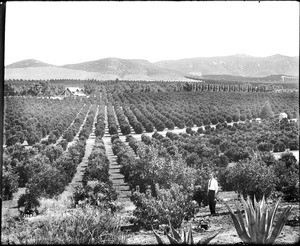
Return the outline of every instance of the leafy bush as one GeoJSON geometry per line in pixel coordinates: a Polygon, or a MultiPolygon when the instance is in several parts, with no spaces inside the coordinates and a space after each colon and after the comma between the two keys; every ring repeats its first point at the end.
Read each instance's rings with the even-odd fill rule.
{"type": "Polygon", "coordinates": [[[85,206],[74,209],[70,209],[62,212],[57,212],[53,215],[47,215],[45,220],[38,222],[12,222],[5,224],[2,228],[2,237],[1,241],[7,244],[80,244],[86,245],[91,244],[125,244],[126,240],[119,227],[119,219],[104,208],[89,206],[85,206]]]}
{"type": "Polygon", "coordinates": [[[154,127],[152,123],[150,122],[148,122],[145,124],[145,128],[146,132],[153,132],[154,131],[154,127]]]}
{"type": "Polygon", "coordinates": [[[268,197],[274,192],[275,186],[276,178],[273,167],[268,167],[265,163],[260,160],[256,159],[252,159],[241,162],[238,162],[234,167],[230,167],[229,171],[226,175],[227,183],[232,186],[234,190],[245,197],[249,196],[254,200],[254,195],[260,200],[263,196],[268,197]]]}
{"type": "Polygon", "coordinates": [[[165,124],[165,125],[169,130],[173,130],[175,126],[173,122],[169,120],[170,121],[166,121],[165,124]]]}
{"type": "Polygon", "coordinates": [[[109,126],[109,134],[111,135],[118,134],[118,130],[117,126],[112,124],[112,125],[109,126]]]}
{"type": "Polygon", "coordinates": [[[260,118],[263,119],[267,119],[274,116],[274,111],[273,113],[271,105],[269,101],[266,101],[260,113],[260,118]]]}
{"type": "Polygon", "coordinates": [[[19,177],[18,177],[17,173],[14,172],[11,166],[12,165],[9,165],[5,167],[3,165],[2,181],[1,179],[2,185],[2,192],[3,200],[8,200],[12,199],[13,195],[13,193],[17,191],[18,189],[18,181],[19,177]]]}
{"type": "Polygon", "coordinates": [[[177,184],[172,184],[170,189],[160,189],[156,184],[156,191],[157,197],[152,196],[151,190],[147,190],[146,193],[141,193],[137,190],[132,196],[132,200],[136,208],[133,212],[133,214],[136,218],[136,223],[140,226],[150,230],[151,225],[166,224],[170,220],[173,225],[176,228],[180,227],[183,219],[187,220],[194,216],[195,205],[192,201],[191,197],[185,193],[183,189],[177,184]]]}
{"type": "Polygon", "coordinates": [[[61,146],[64,151],[66,150],[68,143],[66,139],[63,139],[57,144],[61,146]]]}
{"type": "Polygon", "coordinates": [[[285,151],[286,147],[284,143],[280,141],[279,141],[275,143],[274,148],[274,152],[281,152],[285,151]]]}
{"type": "MultiPolygon", "coordinates": [[[[144,134],[142,134],[141,137],[141,141],[145,143],[147,145],[151,144],[152,142],[150,137],[144,134]]],[[[167,133],[168,135],[168,132],[167,133]]]]}
{"type": "Polygon", "coordinates": [[[61,175],[60,171],[54,167],[48,166],[50,165],[45,165],[42,170],[31,177],[26,185],[26,187],[29,191],[30,193],[35,194],[38,196],[49,197],[51,198],[60,194],[63,192],[66,185],[66,183],[63,175],[61,175]]]}
{"type": "Polygon", "coordinates": [[[93,149],[93,151],[89,158],[88,162],[87,167],[83,176],[83,183],[85,184],[87,181],[92,180],[97,180],[105,183],[109,181],[109,172],[108,174],[109,168],[109,161],[106,155],[105,150],[103,150],[96,148],[98,149],[93,149]]]}
{"type": "Polygon", "coordinates": [[[273,145],[271,143],[267,142],[262,142],[258,144],[257,149],[260,151],[271,151],[273,149],[273,145]]]}
{"type": "Polygon", "coordinates": [[[234,122],[238,122],[240,117],[238,114],[233,114],[232,119],[234,122]]]}
{"type": "Polygon", "coordinates": [[[233,122],[232,121],[232,118],[229,114],[226,118],[226,122],[229,123],[233,122]]]}
{"type": "Polygon", "coordinates": [[[88,181],[85,185],[79,184],[75,186],[75,190],[72,195],[73,206],[79,205],[79,201],[85,201],[89,204],[93,206],[98,206],[109,208],[111,208],[112,204],[113,201],[117,199],[117,194],[115,189],[113,188],[111,183],[106,183],[99,181],[94,180],[96,181],[88,181]]]}
{"type": "Polygon", "coordinates": [[[282,192],[283,196],[284,199],[288,201],[295,200],[299,200],[300,196],[299,191],[299,163],[293,155],[292,153],[284,153],[280,159],[275,164],[274,168],[277,179],[276,182],[276,190],[280,192],[282,192]]]}
{"type": "Polygon", "coordinates": [[[34,193],[29,192],[31,191],[26,190],[26,193],[21,195],[18,200],[17,202],[18,210],[21,212],[26,213],[24,214],[29,213],[35,211],[37,215],[38,213],[38,212],[37,208],[40,207],[40,203],[38,199],[38,196],[34,193]],[[22,208],[23,206],[24,210],[22,211],[21,207],[22,208]]]}

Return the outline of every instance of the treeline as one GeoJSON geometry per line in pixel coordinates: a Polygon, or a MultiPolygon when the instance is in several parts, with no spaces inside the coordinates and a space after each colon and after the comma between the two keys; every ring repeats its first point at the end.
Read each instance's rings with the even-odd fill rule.
{"type": "Polygon", "coordinates": [[[48,81],[42,80],[6,80],[4,84],[4,96],[43,96],[48,97],[61,95],[64,91],[66,87],[79,87],[83,88],[85,93],[89,95],[97,91],[97,85],[93,83],[95,80],[84,80],[86,81],[78,80],[46,80],[48,81]]]}
{"type": "MultiPolygon", "coordinates": [[[[149,92],[147,93],[156,92],[175,92],[190,91],[237,92],[262,92],[271,91],[275,88],[272,84],[264,83],[256,83],[229,81],[224,81],[204,80],[200,82],[180,81],[124,81],[120,80],[108,81],[84,80],[85,81],[77,80],[49,80],[45,81],[41,80],[6,80],[4,87],[4,96],[25,96],[29,95],[34,96],[55,96],[59,95],[69,86],[74,86],[83,87],[85,93],[89,94],[89,95],[102,88],[106,88],[107,91],[113,93],[120,93],[149,92]]],[[[285,84],[275,84],[278,86],[286,88],[285,84]]]]}

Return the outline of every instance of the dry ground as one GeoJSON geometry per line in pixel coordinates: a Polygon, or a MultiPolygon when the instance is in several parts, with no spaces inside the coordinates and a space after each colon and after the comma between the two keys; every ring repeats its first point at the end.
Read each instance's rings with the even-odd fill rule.
{"type": "MultiPolygon", "coordinates": [[[[216,230],[220,230],[219,234],[209,243],[212,244],[237,244],[242,242],[238,236],[235,229],[232,221],[227,209],[224,204],[218,203],[217,204],[216,208],[218,215],[211,217],[208,206],[201,208],[197,214],[197,217],[184,225],[183,226],[184,230],[187,231],[190,224],[192,225],[194,240],[196,242],[204,236],[208,235],[216,230]],[[199,228],[199,223],[201,219],[209,220],[209,227],[207,231],[202,231],[199,228]]],[[[291,226],[286,224],[278,238],[276,239],[275,244],[294,244],[299,241],[300,228],[299,221],[297,226],[291,226]]],[[[133,233],[128,233],[127,238],[127,244],[157,244],[156,239],[151,231],[145,231],[141,230],[141,231],[133,233]]],[[[222,199],[228,199],[227,202],[233,210],[235,208],[235,203],[238,203],[237,196],[234,192],[220,192],[219,197],[222,199]]],[[[288,221],[292,219],[295,215],[299,216],[299,203],[288,204],[282,202],[279,206],[279,214],[285,206],[290,205],[293,207],[292,213],[289,217],[288,221]]],[[[168,243],[168,238],[164,235],[162,231],[157,231],[162,237],[165,242],[168,243]]]]}
{"type": "MultiPolygon", "coordinates": [[[[196,242],[201,238],[217,230],[220,230],[219,234],[209,243],[212,244],[236,244],[242,242],[237,234],[227,209],[224,204],[217,203],[216,210],[219,215],[211,217],[208,206],[200,208],[195,219],[183,224],[182,230],[183,228],[186,232],[191,224],[194,238],[196,242]],[[199,228],[200,220],[203,219],[209,221],[209,227],[207,231],[199,228]]],[[[280,202],[278,214],[288,205],[293,206],[292,213],[289,217],[288,222],[284,227],[280,235],[275,242],[277,244],[294,244],[299,241],[300,229],[299,223],[295,226],[289,225],[289,221],[291,221],[295,215],[299,217],[299,203],[292,203],[280,202]]],[[[126,235],[128,244],[157,244],[157,242],[152,231],[141,230],[137,232],[127,232],[126,235]]],[[[236,193],[232,192],[221,192],[219,194],[219,198],[226,199],[231,208],[235,210],[235,204],[239,202],[236,193]]],[[[5,202],[2,207],[3,211],[9,207],[11,208],[9,213],[6,213],[6,216],[2,217],[2,221],[8,217],[17,215],[18,213],[17,209],[11,209],[12,203],[5,202]]],[[[162,230],[156,231],[161,235],[164,241],[168,243],[167,237],[163,234],[162,230]]],[[[54,208],[59,211],[59,203],[54,208]]],[[[30,220],[36,220],[33,216],[30,220]]],[[[48,203],[47,208],[51,207],[48,203]]],[[[62,204],[60,205],[63,207],[66,205],[62,204]]],[[[44,217],[41,215],[37,217],[44,217]]]]}

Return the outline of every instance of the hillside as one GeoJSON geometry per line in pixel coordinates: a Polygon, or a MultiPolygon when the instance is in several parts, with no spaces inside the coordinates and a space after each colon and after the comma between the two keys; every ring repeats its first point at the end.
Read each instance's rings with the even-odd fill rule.
{"type": "Polygon", "coordinates": [[[181,72],[199,76],[204,75],[230,75],[239,76],[258,77],[262,77],[271,75],[282,74],[294,76],[299,76],[299,57],[292,57],[277,55],[266,57],[256,57],[245,55],[232,55],[234,56],[212,57],[204,57],[184,59],[178,60],[162,61],[154,63],[159,67],[164,68],[176,70],[181,72]]]}
{"type": "Polygon", "coordinates": [[[19,68],[36,67],[55,67],[55,65],[50,64],[42,62],[37,60],[31,59],[26,59],[28,60],[24,60],[17,62],[16,62],[5,67],[8,68],[19,68]]]}
{"type": "Polygon", "coordinates": [[[81,70],[100,73],[104,75],[107,74],[112,74],[117,76],[123,79],[153,79],[158,80],[162,79],[164,80],[169,79],[173,79],[175,80],[180,79],[184,79],[184,74],[180,72],[167,69],[161,68],[153,64],[146,60],[136,59],[130,59],[108,58],[98,60],[75,64],[70,64],[62,66],[63,67],[72,69],[81,70]]]}
{"type": "Polygon", "coordinates": [[[58,67],[29,67],[25,68],[5,68],[5,79],[17,79],[30,80],[34,80],[65,79],[79,79],[84,80],[88,79],[109,80],[111,79],[114,80],[116,79],[116,76],[107,74],[104,76],[99,73],[96,73],[70,69],[58,67]]]}
{"type": "Polygon", "coordinates": [[[203,75],[201,79],[221,80],[233,81],[250,82],[284,82],[282,81],[294,83],[299,83],[299,77],[292,77],[281,74],[277,74],[279,75],[272,75],[261,77],[246,77],[242,76],[226,75],[203,75]]]}
{"type": "Polygon", "coordinates": [[[132,60],[113,58],[107,58],[98,60],[75,64],[69,64],[61,66],[56,66],[32,59],[18,62],[8,65],[5,70],[5,79],[83,79],[112,80],[117,78],[127,80],[146,80],[150,81],[159,80],[189,80],[180,72],[170,70],[161,68],[145,60],[132,60]]]}
{"type": "Polygon", "coordinates": [[[149,81],[159,80],[168,81],[173,80],[183,80],[187,81],[194,78],[199,78],[209,76],[216,76],[227,77],[225,76],[251,77],[256,80],[259,77],[266,77],[276,75],[299,76],[299,57],[292,57],[277,55],[266,57],[255,57],[244,55],[233,55],[235,56],[193,58],[171,61],[163,61],[152,63],[146,60],[136,59],[107,58],[75,64],[68,64],[61,66],[57,66],[31,59],[18,62],[6,66],[5,73],[5,79],[74,79],[72,78],[83,79],[114,80],[117,78],[127,80],[151,80],[149,81]]]}

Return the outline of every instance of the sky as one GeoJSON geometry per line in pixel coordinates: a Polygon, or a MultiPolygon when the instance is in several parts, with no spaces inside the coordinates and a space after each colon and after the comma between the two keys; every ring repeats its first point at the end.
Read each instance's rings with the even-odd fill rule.
{"type": "Polygon", "coordinates": [[[221,2],[165,2],[161,1],[153,2],[56,2],[43,1],[39,2],[6,2],[5,40],[5,65],[27,59],[34,59],[55,65],[71,64],[111,57],[127,59],[145,59],[151,62],[199,57],[224,56],[238,54],[243,54],[262,57],[277,54],[292,56],[299,56],[299,3],[295,1],[245,2],[221,2]]]}

